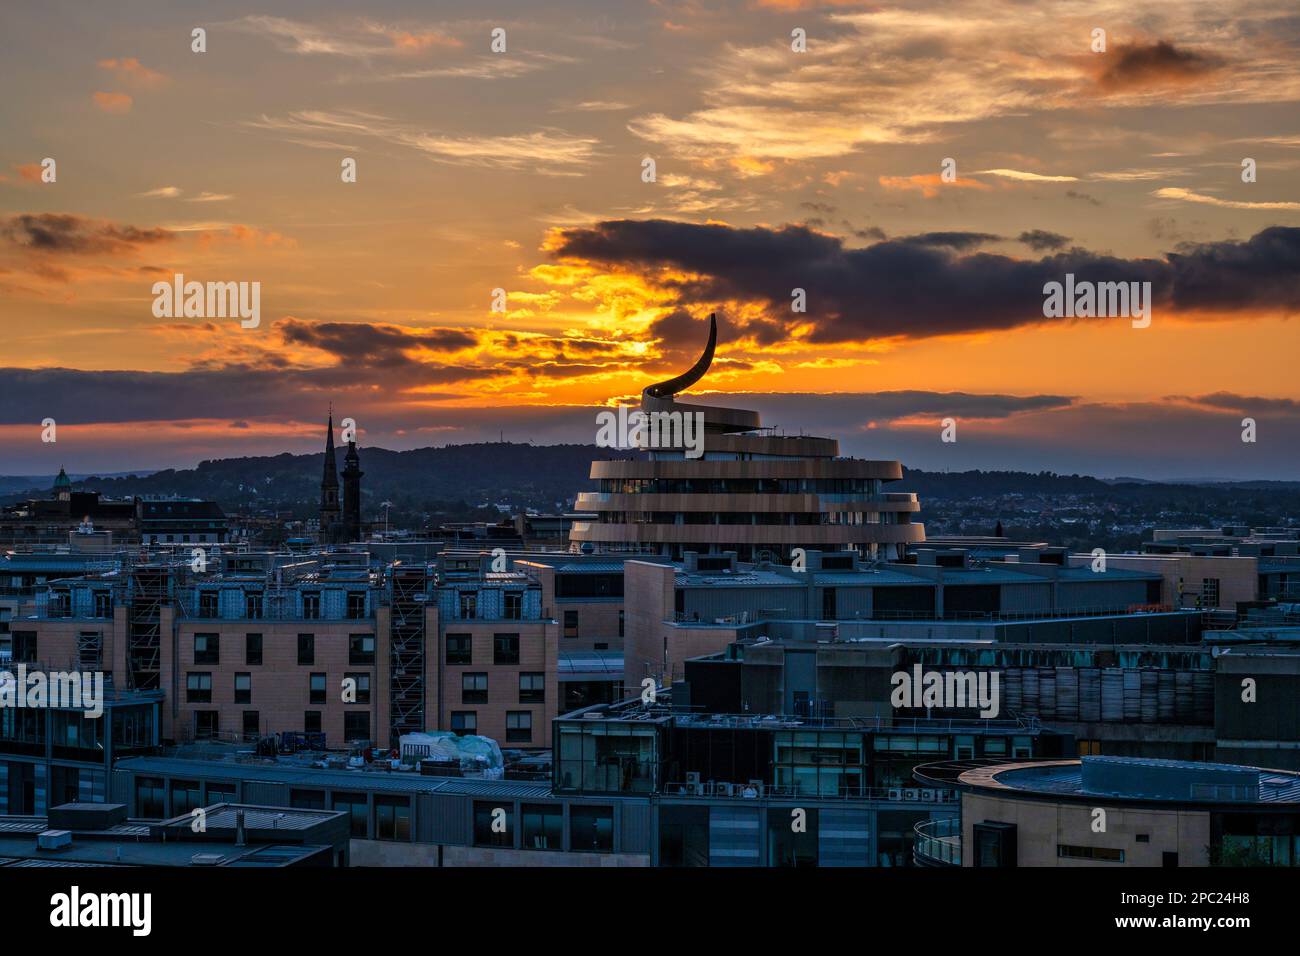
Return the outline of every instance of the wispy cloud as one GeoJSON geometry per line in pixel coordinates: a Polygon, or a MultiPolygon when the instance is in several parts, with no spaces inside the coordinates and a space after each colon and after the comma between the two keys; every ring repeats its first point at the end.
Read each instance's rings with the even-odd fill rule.
{"type": "Polygon", "coordinates": [[[1228,200],[1178,187],[1166,187],[1156,190],[1151,194],[1159,198],[1197,203],[1223,208],[1249,210],[1300,210],[1300,202],[1284,201],[1244,201],[1228,200]]]}

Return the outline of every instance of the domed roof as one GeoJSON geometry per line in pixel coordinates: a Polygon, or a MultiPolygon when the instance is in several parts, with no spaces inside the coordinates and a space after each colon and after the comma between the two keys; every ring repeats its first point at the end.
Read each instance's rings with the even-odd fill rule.
{"type": "Polygon", "coordinates": [[[70,489],[72,483],[62,466],[59,473],[54,482],[53,486],[55,490],[62,489],[70,489]]]}

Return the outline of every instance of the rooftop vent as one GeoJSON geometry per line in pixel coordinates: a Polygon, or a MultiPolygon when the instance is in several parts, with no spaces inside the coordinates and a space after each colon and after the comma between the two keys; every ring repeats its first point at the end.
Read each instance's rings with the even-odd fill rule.
{"type": "Polygon", "coordinates": [[[49,851],[59,850],[72,846],[72,833],[67,830],[55,830],[51,829],[38,834],[37,843],[39,849],[49,851]]]}

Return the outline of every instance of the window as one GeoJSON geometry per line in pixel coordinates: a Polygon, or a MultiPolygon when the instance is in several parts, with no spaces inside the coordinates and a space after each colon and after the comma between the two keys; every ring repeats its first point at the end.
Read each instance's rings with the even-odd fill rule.
{"type": "Polygon", "coordinates": [[[136,781],[136,815],[140,817],[160,819],[166,815],[165,804],[165,791],[163,779],[148,777],[138,777],[136,781]]]}
{"type": "Polygon", "coordinates": [[[350,815],[350,832],[352,837],[363,839],[368,838],[367,815],[367,799],[365,794],[359,793],[353,793],[335,792],[332,797],[332,809],[347,811],[350,815]]]}
{"type": "Polygon", "coordinates": [[[368,741],[372,740],[371,734],[370,713],[366,711],[344,711],[344,733],[346,741],[368,741]]]}
{"type": "Polygon", "coordinates": [[[469,704],[486,703],[488,699],[488,675],[484,673],[463,673],[462,678],[462,703],[469,704]]]}
{"type": "Polygon", "coordinates": [[[508,742],[532,742],[532,713],[528,711],[512,711],[507,713],[506,728],[506,738],[508,742]]]}
{"type": "Polygon", "coordinates": [[[259,633],[250,633],[246,635],[246,666],[262,665],[263,661],[263,636],[259,633]]]}
{"type": "Polygon", "coordinates": [[[451,665],[468,665],[472,663],[472,638],[470,634],[454,634],[448,633],[446,637],[446,664],[451,665]]]}
{"type": "Polygon", "coordinates": [[[623,609],[619,609],[618,614],[618,636],[621,638],[625,636],[625,612],[623,609]]]}
{"type": "Polygon", "coordinates": [[[579,635],[579,612],[576,610],[565,610],[563,621],[563,636],[566,638],[577,638],[579,635]]]}
{"type": "Polygon", "coordinates": [[[1208,608],[1218,608],[1220,600],[1220,579],[1214,578],[1206,578],[1202,580],[1201,595],[1201,606],[1208,608]]]}
{"type": "Polygon", "coordinates": [[[250,619],[262,619],[264,610],[263,596],[262,592],[247,592],[245,596],[246,610],[246,617],[250,619]]]}
{"type": "Polygon", "coordinates": [[[346,673],[344,679],[354,681],[355,693],[355,699],[344,703],[367,704],[371,703],[371,682],[370,675],[362,673],[346,673]]]}
{"type": "Polygon", "coordinates": [[[12,660],[16,663],[34,663],[37,659],[37,632],[31,631],[13,631],[12,636],[12,660]]]}
{"type": "Polygon", "coordinates": [[[112,617],[112,601],[111,594],[107,592],[97,592],[94,597],[95,607],[94,616],[98,618],[107,618],[112,617]]]}
{"type": "Polygon", "coordinates": [[[196,673],[192,672],[187,674],[187,703],[211,703],[212,673],[196,673]]]}
{"type": "Polygon", "coordinates": [[[608,853],[613,851],[613,813],[611,807],[570,805],[570,842],[572,852],[591,852],[608,853]]]}
{"type": "Polygon", "coordinates": [[[217,736],[219,728],[219,712],[215,710],[196,710],[193,715],[193,730],[195,739],[204,739],[217,736]]]}
{"type": "Polygon", "coordinates": [[[375,664],[375,636],[370,634],[352,634],[349,638],[349,664],[353,666],[368,666],[375,664]]]}
{"type": "Polygon", "coordinates": [[[517,665],[519,661],[519,634],[494,634],[494,665],[517,665]]]}
{"type": "Polygon", "coordinates": [[[219,634],[195,634],[194,639],[194,664],[212,665],[219,664],[219,634]]]}
{"type": "Polygon", "coordinates": [[[298,634],[297,660],[299,665],[311,665],[315,663],[314,658],[314,634],[298,634]]]}
{"type": "Polygon", "coordinates": [[[459,597],[460,619],[472,619],[476,617],[477,597],[477,592],[460,592],[459,597]]]}
{"type": "Polygon", "coordinates": [[[505,619],[516,620],[521,619],[522,615],[522,592],[506,592],[504,595],[504,611],[503,615],[505,619]]]}
{"type": "Polygon", "coordinates": [[[1084,859],[1123,863],[1125,858],[1124,849],[1115,848],[1058,844],[1057,849],[1058,858],[1079,859],[1084,859]]]}
{"type": "Polygon", "coordinates": [[[1079,756],[1090,756],[1101,755],[1101,741],[1093,739],[1079,739],[1077,743],[1077,751],[1079,756]]]}
{"type": "Polygon", "coordinates": [[[544,674],[537,672],[522,672],[519,676],[519,703],[539,703],[544,702],[545,695],[544,690],[544,674]]]}
{"type": "Polygon", "coordinates": [[[375,839],[382,840],[407,842],[411,841],[410,818],[410,798],[378,795],[375,798],[375,839]]]}
{"type": "Polygon", "coordinates": [[[309,702],[313,704],[324,704],[326,701],[326,674],[319,672],[310,673],[309,682],[309,702]]]}
{"type": "Polygon", "coordinates": [[[365,592],[350,591],[347,595],[346,614],[347,618],[353,620],[362,619],[366,617],[366,596],[365,592]]]}
{"type": "Polygon", "coordinates": [[[194,809],[202,806],[201,789],[198,781],[172,780],[171,785],[171,816],[178,816],[187,814],[194,809]]]}
{"type": "Polygon", "coordinates": [[[210,806],[225,803],[235,803],[236,786],[234,783],[213,783],[206,784],[206,805],[210,806]]]}
{"type": "Polygon", "coordinates": [[[242,732],[245,739],[256,738],[260,733],[260,716],[258,711],[247,710],[242,712],[242,732]]]}
{"type": "Polygon", "coordinates": [[[200,591],[198,614],[199,618],[213,618],[217,617],[218,611],[218,595],[216,591],[200,591]]]}
{"type": "Polygon", "coordinates": [[[321,597],[320,592],[303,592],[303,615],[304,619],[319,619],[320,615],[321,601],[321,597]]]}
{"type": "Polygon", "coordinates": [[[474,806],[474,844],[478,846],[513,847],[513,836],[511,829],[512,806],[493,803],[475,801],[474,806]]]}
{"type": "Polygon", "coordinates": [[[523,838],[521,846],[525,849],[550,850],[562,850],[563,815],[562,807],[557,805],[541,805],[523,804],[522,809],[523,838]]]}
{"type": "Polygon", "coordinates": [[[304,711],[304,732],[309,733],[320,733],[322,725],[321,716],[321,712],[316,710],[304,711]]]}
{"type": "Polygon", "coordinates": [[[451,730],[460,736],[476,734],[477,730],[477,724],[476,711],[453,711],[450,715],[451,730]]]}
{"type": "Polygon", "coordinates": [[[292,788],[290,792],[290,807],[300,809],[324,810],[326,806],[325,794],[323,790],[292,788]]]}
{"type": "Polygon", "coordinates": [[[234,703],[243,704],[251,703],[251,673],[236,673],[234,676],[234,703]]]}

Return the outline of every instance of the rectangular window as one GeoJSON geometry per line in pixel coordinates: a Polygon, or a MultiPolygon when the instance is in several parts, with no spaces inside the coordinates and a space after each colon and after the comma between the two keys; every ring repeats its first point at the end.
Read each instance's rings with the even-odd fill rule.
{"type": "Polygon", "coordinates": [[[324,704],[326,701],[326,673],[315,672],[310,674],[309,683],[309,703],[316,704],[324,704]]]}
{"type": "Polygon", "coordinates": [[[453,732],[460,736],[477,734],[477,716],[475,711],[453,711],[450,715],[450,725],[453,732]]]}
{"type": "Polygon", "coordinates": [[[211,703],[212,673],[196,673],[192,672],[187,674],[187,703],[211,703]]]}
{"type": "Polygon", "coordinates": [[[320,619],[321,597],[319,592],[303,592],[303,615],[304,619],[320,619]]]}
{"type": "Polygon", "coordinates": [[[250,633],[246,635],[246,666],[262,665],[263,661],[263,636],[259,633],[250,633]]]}
{"type": "Polygon", "coordinates": [[[298,809],[324,810],[326,806],[325,792],[321,790],[292,788],[290,792],[290,807],[298,809]]]}
{"type": "Polygon", "coordinates": [[[360,793],[353,793],[335,792],[332,796],[332,809],[349,812],[351,837],[361,839],[368,839],[368,811],[366,794],[360,793]]]}
{"type": "Polygon", "coordinates": [[[375,799],[375,839],[410,843],[411,838],[410,819],[410,800],[406,797],[400,797],[377,795],[375,799]]]}
{"type": "Polygon", "coordinates": [[[346,673],[345,678],[355,682],[355,700],[348,703],[365,704],[371,703],[371,684],[370,675],[362,673],[346,673]]]}
{"type": "Polygon", "coordinates": [[[490,802],[477,802],[473,804],[474,812],[474,842],[475,846],[500,847],[513,847],[513,837],[512,826],[513,806],[490,802]]]}
{"type": "Polygon", "coordinates": [[[158,778],[146,777],[137,777],[136,782],[136,816],[144,818],[161,819],[166,816],[165,799],[166,793],[163,779],[158,778]]]}
{"type": "Polygon", "coordinates": [[[1202,580],[1201,597],[1201,606],[1205,608],[1218,608],[1220,599],[1220,579],[1214,578],[1206,578],[1202,580]]]}
{"type": "Polygon", "coordinates": [[[621,638],[625,636],[625,611],[621,608],[618,612],[618,636],[621,638]]]}
{"type": "Polygon", "coordinates": [[[560,805],[523,804],[522,809],[522,849],[562,850],[563,811],[560,805]]]}
{"type": "Polygon", "coordinates": [[[462,678],[462,703],[469,704],[487,703],[488,699],[488,675],[484,673],[463,673],[462,678]]]}
{"type": "Polygon", "coordinates": [[[112,617],[112,597],[110,593],[106,592],[97,592],[94,597],[95,603],[95,609],[94,616],[98,618],[107,618],[112,617]]]}
{"type": "Polygon", "coordinates": [[[476,617],[477,601],[477,592],[460,592],[459,597],[460,619],[472,619],[476,617]]]}
{"type": "Polygon", "coordinates": [[[507,713],[506,728],[506,738],[508,742],[532,742],[532,713],[528,711],[512,711],[507,713]]]}
{"type": "Polygon", "coordinates": [[[1057,844],[1057,858],[1084,859],[1124,863],[1125,853],[1123,849],[1117,848],[1057,844]]]}
{"type": "Polygon", "coordinates": [[[304,711],[304,733],[320,733],[322,725],[321,712],[316,710],[304,711]]]}
{"type": "Polygon", "coordinates": [[[375,664],[375,636],[370,634],[352,634],[349,638],[349,663],[353,666],[369,666],[375,664]]]}
{"type": "Polygon", "coordinates": [[[220,663],[219,646],[219,634],[195,634],[194,639],[194,664],[215,665],[220,663]]]}
{"type": "Polygon", "coordinates": [[[579,612],[576,610],[565,610],[563,617],[563,636],[566,638],[577,638],[579,635],[579,612]]]}
{"type": "Polygon", "coordinates": [[[586,852],[609,853],[613,851],[613,813],[611,807],[570,805],[570,833],[571,851],[576,852],[586,852]]]}
{"type": "Polygon", "coordinates": [[[348,619],[355,620],[364,619],[366,616],[366,592],[349,591],[347,595],[346,615],[348,619]]]}
{"type": "Polygon", "coordinates": [[[12,659],[14,663],[34,663],[37,659],[37,632],[31,631],[12,631],[12,659]]]}
{"type": "Polygon", "coordinates": [[[218,594],[214,591],[200,591],[199,600],[198,616],[201,618],[213,618],[217,617],[218,611],[218,594]]]}
{"type": "Polygon", "coordinates": [[[245,596],[246,606],[246,617],[249,619],[262,619],[264,611],[263,592],[247,592],[245,596]]]}
{"type": "Polygon", "coordinates": [[[242,712],[242,729],[243,735],[246,740],[260,736],[260,716],[258,711],[249,711],[247,710],[242,712]]]}
{"type": "Polygon", "coordinates": [[[494,634],[494,664],[499,666],[506,665],[517,665],[519,661],[519,634],[494,634]]]}
{"type": "Polygon", "coordinates": [[[200,784],[196,781],[172,780],[171,785],[171,816],[179,816],[190,813],[194,809],[202,806],[201,789],[200,784]]]}
{"type": "Polygon", "coordinates": [[[251,703],[251,673],[236,673],[234,676],[234,702],[238,704],[244,704],[251,703]]]}
{"type": "Polygon", "coordinates": [[[522,672],[519,676],[519,703],[543,703],[545,696],[545,674],[538,672],[522,672]]]}
{"type": "Polygon", "coordinates": [[[519,620],[522,616],[522,602],[523,596],[521,592],[506,592],[504,595],[504,618],[510,620],[519,620]]]}
{"type": "Polygon", "coordinates": [[[315,663],[314,656],[315,645],[314,642],[314,634],[298,634],[297,660],[299,665],[311,665],[315,663]]]}
{"type": "Polygon", "coordinates": [[[346,741],[371,741],[370,713],[366,711],[344,711],[344,732],[346,741]]]}
{"type": "Polygon", "coordinates": [[[446,638],[446,664],[451,665],[468,665],[472,663],[472,638],[470,634],[455,634],[447,633],[446,638]]]}

